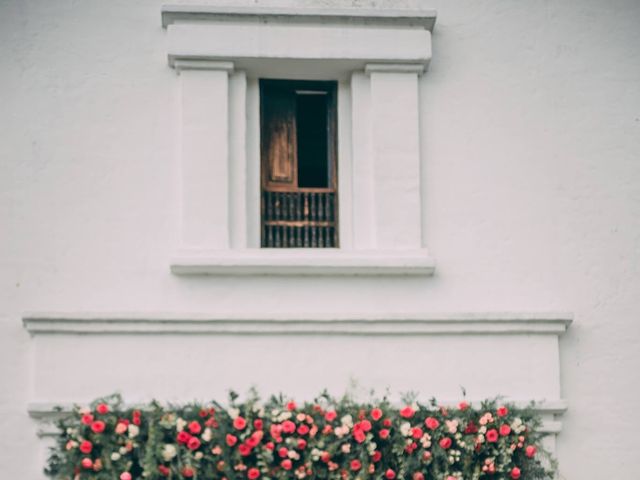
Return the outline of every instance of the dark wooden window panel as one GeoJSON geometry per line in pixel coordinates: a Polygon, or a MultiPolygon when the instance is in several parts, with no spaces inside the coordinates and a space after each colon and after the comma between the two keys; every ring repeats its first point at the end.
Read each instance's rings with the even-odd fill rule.
{"type": "Polygon", "coordinates": [[[337,157],[336,82],[260,80],[261,118],[261,246],[268,248],[330,248],[339,246],[338,227],[337,157]]]}

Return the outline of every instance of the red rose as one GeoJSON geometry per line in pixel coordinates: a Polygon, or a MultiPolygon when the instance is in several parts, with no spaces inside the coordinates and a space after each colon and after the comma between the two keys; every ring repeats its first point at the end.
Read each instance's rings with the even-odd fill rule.
{"type": "Polygon", "coordinates": [[[241,456],[248,456],[251,452],[251,447],[250,447],[246,444],[244,443],[239,445],[238,450],[241,456]]]}
{"type": "Polygon", "coordinates": [[[178,443],[181,443],[186,444],[192,437],[188,432],[184,431],[180,431],[177,436],[176,438],[178,443]]]}
{"type": "Polygon", "coordinates": [[[501,436],[506,436],[510,434],[511,430],[510,426],[506,424],[500,425],[499,432],[501,436]]]}
{"type": "Polygon", "coordinates": [[[372,460],[375,464],[376,463],[381,460],[382,456],[381,452],[379,451],[374,451],[372,456],[372,460]]]}
{"type": "Polygon", "coordinates": [[[191,437],[188,441],[187,443],[187,447],[191,450],[197,450],[201,445],[201,443],[199,439],[195,437],[191,437]]]}
{"type": "Polygon", "coordinates": [[[94,419],[94,416],[90,414],[83,414],[81,418],[81,423],[85,425],[91,425],[94,419]]]}
{"type": "Polygon", "coordinates": [[[292,464],[291,460],[287,458],[288,459],[284,459],[281,463],[282,468],[286,469],[284,470],[289,470],[292,468],[292,464]]]}
{"type": "Polygon", "coordinates": [[[497,408],[496,412],[499,417],[503,417],[507,415],[508,414],[508,410],[506,407],[502,406],[501,406],[497,408]]]}
{"type": "Polygon", "coordinates": [[[246,421],[243,417],[239,416],[233,420],[233,426],[238,430],[243,430],[246,426],[247,422],[246,421]]]}
{"type": "Polygon", "coordinates": [[[422,437],[423,433],[423,431],[422,429],[418,427],[414,427],[411,431],[412,432],[412,436],[414,439],[418,439],[422,437]]]}
{"type": "Polygon", "coordinates": [[[470,421],[467,425],[465,429],[464,433],[470,434],[471,433],[476,433],[478,432],[478,428],[473,421],[470,421]]]}
{"type": "Polygon", "coordinates": [[[463,401],[458,404],[458,406],[459,410],[463,411],[467,410],[470,406],[466,401],[463,401]]]}
{"type": "Polygon", "coordinates": [[[84,458],[83,458],[81,462],[81,466],[86,469],[90,469],[93,467],[93,463],[91,459],[86,457],[84,458]]]}
{"type": "Polygon", "coordinates": [[[330,461],[331,457],[329,453],[325,451],[321,454],[321,458],[322,462],[327,463],[330,461]]]}
{"type": "Polygon", "coordinates": [[[388,438],[390,433],[388,429],[382,429],[379,431],[379,435],[381,439],[386,439],[388,438]]]}
{"type": "Polygon", "coordinates": [[[439,442],[440,447],[446,450],[447,449],[451,447],[452,443],[452,442],[451,438],[447,437],[443,437],[439,442]]]}
{"type": "Polygon", "coordinates": [[[307,444],[307,442],[303,439],[299,439],[298,442],[297,447],[299,450],[303,450],[306,448],[307,444]]]}
{"type": "Polygon", "coordinates": [[[415,449],[417,448],[417,444],[416,442],[412,442],[412,443],[408,445],[405,447],[405,451],[409,454],[412,454],[415,449]]]}
{"type": "Polygon", "coordinates": [[[184,468],[183,466],[182,472],[181,472],[184,477],[189,478],[193,477],[195,472],[193,468],[189,466],[185,466],[184,468]]]}
{"type": "Polygon", "coordinates": [[[97,413],[102,414],[107,414],[109,411],[109,406],[103,403],[100,403],[96,408],[97,413]]]}
{"type": "Polygon", "coordinates": [[[134,410],[132,413],[132,420],[135,425],[139,426],[141,423],[141,414],[140,410],[134,410]]]}
{"type": "Polygon", "coordinates": [[[295,432],[296,428],[295,423],[289,420],[287,420],[282,423],[282,431],[289,434],[295,432]]]}
{"type": "Polygon", "coordinates": [[[534,457],[535,455],[537,450],[535,446],[531,445],[528,445],[525,449],[525,455],[530,458],[534,457]]]}
{"type": "Polygon", "coordinates": [[[255,429],[258,430],[262,430],[263,428],[263,420],[259,419],[255,419],[253,423],[255,429]]]}
{"type": "Polygon", "coordinates": [[[306,435],[308,432],[309,434],[309,428],[306,424],[302,424],[298,427],[297,432],[300,435],[306,435]]]}
{"type": "Polygon", "coordinates": [[[395,471],[389,468],[385,473],[385,477],[389,480],[393,480],[396,476],[396,475],[395,471]]]}
{"type": "Polygon", "coordinates": [[[287,410],[292,411],[296,409],[297,407],[296,403],[293,401],[289,401],[286,405],[287,410]]]}
{"type": "Polygon", "coordinates": [[[92,451],[92,443],[88,441],[84,440],[86,441],[82,441],[79,446],[79,450],[83,453],[88,454],[92,451]]]}
{"type": "Polygon", "coordinates": [[[288,455],[288,449],[285,447],[280,447],[278,450],[278,455],[282,458],[286,458],[288,455]]]}
{"type": "Polygon", "coordinates": [[[357,443],[362,443],[364,442],[366,438],[366,434],[360,429],[358,429],[353,431],[353,436],[357,443]]]}
{"type": "Polygon", "coordinates": [[[400,410],[400,416],[404,418],[411,418],[415,413],[415,411],[409,406],[405,406],[404,408],[400,410]]]}
{"type": "Polygon", "coordinates": [[[275,444],[272,442],[268,442],[265,444],[265,448],[273,451],[275,447],[275,444]]]}
{"type": "Polygon", "coordinates": [[[104,422],[100,420],[99,420],[92,422],[91,427],[92,431],[96,433],[102,433],[105,429],[106,426],[104,422]]]}
{"type": "Polygon", "coordinates": [[[168,476],[170,473],[170,469],[167,467],[163,465],[159,465],[158,467],[158,471],[161,475],[166,476],[168,476]]]}
{"type": "Polygon", "coordinates": [[[375,408],[371,410],[371,418],[375,421],[377,421],[382,417],[383,413],[381,409],[379,408],[375,408]]]}
{"type": "Polygon", "coordinates": [[[336,419],[337,415],[337,413],[336,412],[332,410],[333,411],[327,411],[325,414],[325,420],[329,422],[331,422],[336,419]]]}
{"type": "Polygon", "coordinates": [[[124,472],[119,476],[120,480],[132,480],[132,477],[130,473],[128,472],[124,472]]]}
{"type": "Polygon", "coordinates": [[[497,431],[495,429],[491,429],[486,432],[486,438],[488,442],[495,442],[497,441],[499,436],[497,431]]]}
{"type": "Polygon", "coordinates": [[[440,423],[436,418],[432,417],[427,417],[425,420],[425,426],[431,430],[435,430],[440,424],[440,423]]]}
{"type": "Polygon", "coordinates": [[[360,461],[356,459],[355,459],[350,462],[350,467],[352,471],[356,471],[361,469],[362,465],[360,461]]]}
{"type": "Polygon", "coordinates": [[[202,428],[200,424],[196,421],[192,421],[188,426],[189,431],[193,434],[199,434],[202,430],[202,428]]]}
{"type": "Polygon", "coordinates": [[[260,475],[260,471],[256,468],[250,468],[247,472],[247,476],[250,480],[254,480],[258,478],[260,475]]]}
{"type": "Polygon", "coordinates": [[[420,472],[414,472],[413,476],[412,477],[413,480],[423,480],[425,479],[424,475],[420,472]]]}
{"type": "Polygon", "coordinates": [[[233,447],[237,442],[237,437],[233,436],[235,435],[227,434],[226,437],[226,442],[229,447],[233,447]]]}
{"type": "Polygon", "coordinates": [[[510,474],[511,478],[515,480],[519,479],[521,475],[521,472],[519,468],[518,467],[514,467],[511,471],[510,474]]]}
{"type": "Polygon", "coordinates": [[[387,418],[383,420],[383,426],[389,428],[387,427],[391,427],[392,423],[392,421],[388,418],[387,418]]]}

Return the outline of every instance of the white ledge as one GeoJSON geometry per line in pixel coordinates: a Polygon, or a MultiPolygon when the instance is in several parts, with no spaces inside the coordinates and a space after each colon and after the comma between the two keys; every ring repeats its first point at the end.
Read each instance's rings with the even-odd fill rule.
{"type": "Polygon", "coordinates": [[[176,22],[212,21],[221,22],[230,21],[283,22],[290,23],[294,22],[303,23],[312,22],[317,23],[417,27],[432,31],[436,20],[436,11],[432,9],[373,9],[351,8],[292,8],[249,6],[223,6],[179,4],[181,5],[162,5],[162,24],[164,28],[176,22]]]}
{"type": "MultiPolygon", "coordinates": [[[[27,407],[29,416],[41,425],[36,434],[40,437],[50,437],[57,436],[59,432],[55,427],[54,422],[70,413],[74,406],[70,404],[58,404],[54,402],[30,402],[27,407]]],[[[554,434],[560,433],[562,426],[562,422],[554,419],[555,415],[561,415],[567,410],[568,405],[567,401],[562,399],[556,400],[514,400],[506,398],[502,400],[506,403],[512,403],[521,408],[526,408],[534,402],[533,410],[538,414],[546,417],[543,421],[540,429],[541,433],[554,434]]],[[[453,406],[457,405],[457,401],[438,401],[438,405],[447,406],[453,406]]],[[[479,407],[481,400],[467,400],[473,407],[479,407]]],[[[89,404],[90,400],[79,404],[89,404]]]]}
{"type": "Polygon", "coordinates": [[[434,275],[435,263],[426,250],[404,251],[347,251],[335,249],[253,249],[251,250],[225,251],[187,251],[177,254],[171,261],[171,272],[180,275],[196,275],[200,274],[219,275],[434,275]]]}
{"type": "Polygon", "coordinates": [[[342,315],[338,314],[241,316],[236,315],[179,314],[90,313],[28,313],[23,316],[24,326],[31,335],[48,334],[202,334],[229,335],[353,335],[362,336],[443,335],[560,334],[566,331],[572,320],[571,314],[562,313],[497,313],[475,314],[410,314],[342,315]]]}

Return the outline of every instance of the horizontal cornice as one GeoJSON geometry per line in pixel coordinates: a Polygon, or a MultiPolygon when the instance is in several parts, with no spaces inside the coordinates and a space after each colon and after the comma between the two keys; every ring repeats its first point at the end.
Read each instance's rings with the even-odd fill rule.
{"type": "Polygon", "coordinates": [[[432,31],[436,20],[436,11],[432,9],[374,9],[352,8],[293,8],[250,6],[225,6],[180,4],[178,5],[163,5],[161,14],[163,28],[178,22],[194,22],[213,21],[217,22],[234,21],[244,21],[291,23],[312,23],[390,26],[417,27],[432,31]]]}
{"type": "Polygon", "coordinates": [[[390,313],[364,314],[286,314],[252,315],[222,314],[177,314],[87,312],[83,313],[45,312],[36,312],[23,314],[23,324],[31,335],[50,334],[198,334],[231,335],[343,335],[366,336],[439,335],[563,334],[572,321],[571,313],[485,313],[407,314],[390,313]]]}

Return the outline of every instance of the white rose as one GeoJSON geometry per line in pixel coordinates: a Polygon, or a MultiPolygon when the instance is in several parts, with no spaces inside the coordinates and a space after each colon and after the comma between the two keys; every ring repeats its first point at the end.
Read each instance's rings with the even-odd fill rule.
{"type": "Polygon", "coordinates": [[[341,446],[341,450],[342,452],[347,454],[350,453],[351,445],[349,444],[344,444],[341,446]]]}
{"type": "Polygon", "coordinates": [[[163,459],[168,462],[169,461],[174,458],[177,454],[177,450],[175,446],[171,444],[165,444],[163,449],[162,452],[163,459]]]}
{"type": "Polygon", "coordinates": [[[120,453],[116,452],[113,452],[110,457],[112,461],[118,461],[121,457],[120,453]]]}
{"type": "Polygon", "coordinates": [[[411,424],[408,422],[404,422],[400,427],[400,431],[403,436],[410,436],[412,432],[411,431],[411,424]]]}
{"type": "Polygon", "coordinates": [[[211,429],[207,427],[204,431],[201,437],[205,442],[209,442],[212,438],[212,431],[211,429]]]}
{"type": "Polygon", "coordinates": [[[121,455],[125,455],[127,453],[127,449],[125,447],[121,447],[119,450],[119,452],[121,455]]]}
{"type": "Polygon", "coordinates": [[[181,418],[178,418],[176,421],[176,428],[178,432],[183,431],[184,427],[187,425],[187,421],[181,418]]]}
{"type": "Polygon", "coordinates": [[[235,408],[229,408],[227,411],[227,412],[232,419],[234,419],[239,416],[240,412],[239,409],[235,408]]]}
{"type": "Polygon", "coordinates": [[[129,424],[128,429],[129,437],[131,438],[135,438],[139,433],[139,428],[137,425],[133,424],[129,424]]]}
{"type": "Polygon", "coordinates": [[[349,414],[347,415],[346,415],[341,418],[341,422],[342,424],[348,426],[350,429],[353,425],[353,419],[351,415],[349,414]]]}
{"type": "Polygon", "coordinates": [[[198,460],[202,459],[203,457],[203,453],[200,451],[199,451],[195,453],[194,458],[198,460]]]}

